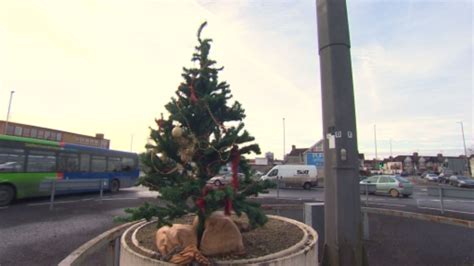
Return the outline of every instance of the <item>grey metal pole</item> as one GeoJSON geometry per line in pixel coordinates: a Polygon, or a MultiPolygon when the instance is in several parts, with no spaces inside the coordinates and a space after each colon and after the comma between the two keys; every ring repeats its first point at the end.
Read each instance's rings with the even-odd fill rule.
{"type": "Polygon", "coordinates": [[[55,197],[56,184],[56,180],[52,180],[51,187],[51,188],[50,205],[49,210],[53,210],[54,199],[55,197]]]}
{"type": "Polygon", "coordinates": [[[366,183],[366,206],[368,206],[368,196],[369,192],[368,194],[369,187],[368,189],[369,185],[370,184],[366,183]]]}
{"type": "Polygon", "coordinates": [[[277,178],[277,199],[279,199],[280,185],[280,179],[277,175],[276,180],[277,178]]]}
{"type": "Polygon", "coordinates": [[[5,125],[4,134],[7,135],[7,131],[9,120],[11,107],[12,99],[13,95],[15,91],[12,90],[10,93],[9,103],[8,108],[6,119],[5,125]]]}
{"type": "Polygon", "coordinates": [[[390,139],[390,156],[393,157],[392,150],[392,139],[390,139]]]}
{"type": "Polygon", "coordinates": [[[462,121],[458,122],[460,123],[462,132],[463,141],[464,149],[464,153],[466,160],[467,166],[469,177],[473,176],[472,175],[471,173],[472,169],[470,168],[469,159],[468,160],[466,145],[464,131],[463,127],[463,123],[462,121]]]}
{"type": "Polygon", "coordinates": [[[439,187],[440,206],[441,208],[441,214],[444,214],[444,209],[443,194],[443,189],[441,185],[439,187]]]}
{"type": "Polygon", "coordinates": [[[363,236],[364,240],[369,240],[369,227],[368,214],[366,209],[364,212],[363,210],[363,225],[364,229],[363,230],[364,232],[363,236]]]}
{"type": "Polygon", "coordinates": [[[100,200],[102,201],[100,201],[102,204],[103,196],[103,192],[104,184],[105,180],[104,179],[100,179],[100,200]]]}
{"type": "Polygon", "coordinates": [[[345,0],[316,0],[321,81],[323,121],[325,169],[326,178],[325,183],[325,241],[322,260],[322,265],[367,265],[367,257],[362,241],[363,229],[360,201],[360,192],[358,175],[359,167],[357,140],[354,96],[352,74],[348,20],[345,0]]]}
{"type": "Polygon", "coordinates": [[[374,123],[374,139],[375,155],[375,161],[377,162],[378,153],[377,152],[377,139],[376,130],[376,126],[374,123]]]}
{"type": "Polygon", "coordinates": [[[285,155],[286,151],[285,149],[286,141],[286,137],[285,133],[286,135],[285,128],[285,118],[283,118],[283,164],[285,160],[285,155]]]}

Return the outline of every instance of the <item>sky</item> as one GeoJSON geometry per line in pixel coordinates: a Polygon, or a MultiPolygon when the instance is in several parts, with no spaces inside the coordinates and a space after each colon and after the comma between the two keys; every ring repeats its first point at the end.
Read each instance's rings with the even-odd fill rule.
{"type": "MultiPolygon", "coordinates": [[[[52,128],[89,135],[102,132],[111,141],[111,149],[143,151],[149,134],[149,127],[156,127],[154,119],[166,112],[164,105],[169,102],[181,80],[182,67],[193,67],[190,60],[196,43],[196,30],[203,21],[209,21],[203,36],[214,39],[210,57],[225,67],[219,78],[229,83],[235,100],[241,102],[246,112],[245,127],[255,137],[263,152],[272,151],[278,159],[294,145],[298,148],[309,147],[322,138],[322,114],[315,0],[135,0],[70,1],[54,0],[2,0],[0,4],[0,119],[5,120],[11,90],[15,91],[12,101],[10,121],[52,128]],[[285,118],[285,140],[283,136],[283,118],[285,118]]],[[[349,0],[348,8],[359,151],[372,159],[375,150],[374,125],[376,129],[378,156],[418,153],[422,155],[459,155],[464,153],[461,126],[462,121],[467,148],[473,147],[474,88],[473,83],[473,5],[471,0],[432,1],[428,0],[349,0]]]]}

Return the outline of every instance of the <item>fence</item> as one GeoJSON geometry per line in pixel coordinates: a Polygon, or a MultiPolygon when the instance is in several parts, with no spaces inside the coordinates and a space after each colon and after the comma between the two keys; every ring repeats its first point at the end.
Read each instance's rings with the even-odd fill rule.
{"type": "Polygon", "coordinates": [[[427,192],[429,196],[439,196],[440,202],[440,209],[442,214],[444,214],[444,201],[443,203],[444,198],[457,198],[470,199],[474,199],[474,189],[466,189],[450,187],[445,187],[440,185],[436,187],[429,187],[427,188],[427,192]]]}
{"type": "Polygon", "coordinates": [[[368,195],[376,192],[376,184],[372,184],[366,183],[364,184],[359,184],[360,193],[366,195],[365,204],[367,207],[368,205],[368,195]]]}
{"type": "Polygon", "coordinates": [[[60,180],[52,179],[41,181],[39,189],[42,192],[50,192],[50,210],[52,210],[54,206],[54,202],[55,196],[57,192],[65,192],[77,190],[99,190],[100,194],[100,199],[102,199],[104,187],[108,187],[108,179],[64,179],[60,180]]]}

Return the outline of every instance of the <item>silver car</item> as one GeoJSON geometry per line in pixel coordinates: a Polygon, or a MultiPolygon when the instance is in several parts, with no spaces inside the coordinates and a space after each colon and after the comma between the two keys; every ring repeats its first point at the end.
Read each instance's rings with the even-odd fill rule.
{"type": "Polygon", "coordinates": [[[368,178],[364,180],[360,181],[360,184],[376,184],[376,192],[374,193],[381,194],[388,194],[394,197],[400,197],[398,196],[408,197],[413,194],[413,184],[409,181],[401,176],[385,175],[377,175],[368,178]]]}
{"type": "Polygon", "coordinates": [[[438,181],[438,175],[430,173],[428,174],[426,174],[425,178],[429,181],[438,181]]]}
{"type": "MultiPolygon", "coordinates": [[[[213,177],[207,181],[208,184],[212,184],[216,186],[222,186],[231,183],[232,179],[232,173],[225,173],[227,174],[218,175],[213,177]]],[[[246,176],[242,173],[238,173],[238,176],[239,180],[243,180],[245,177],[246,176]]]]}

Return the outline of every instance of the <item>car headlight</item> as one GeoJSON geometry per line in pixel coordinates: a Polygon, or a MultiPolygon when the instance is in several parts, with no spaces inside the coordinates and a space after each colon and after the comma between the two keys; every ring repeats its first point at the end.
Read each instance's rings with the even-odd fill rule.
{"type": "Polygon", "coordinates": [[[461,181],[463,180],[459,181],[459,183],[464,184],[465,184],[465,181],[461,181]]]}

